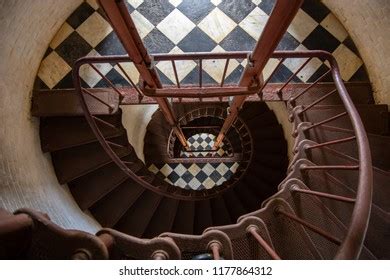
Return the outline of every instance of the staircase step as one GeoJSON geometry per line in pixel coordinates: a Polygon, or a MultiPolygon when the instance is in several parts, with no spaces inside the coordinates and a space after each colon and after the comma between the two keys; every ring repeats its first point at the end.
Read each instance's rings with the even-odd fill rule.
{"type": "Polygon", "coordinates": [[[241,182],[239,182],[235,185],[234,190],[237,196],[243,204],[246,209],[246,212],[251,212],[257,210],[261,208],[261,202],[257,197],[255,192],[245,184],[241,182]]]}
{"type": "MultiPolygon", "coordinates": [[[[390,259],[390,246],[387,241],[390,234],[390,216],[373,203],[371,211],[370,221],[365,241],[365,245],[378,259],[390,259]]],[[[306,175],[304,178],[305,184],[313,191],[323,192],[347,197],[354,198],[356,194],[353,190],[329,174],[323,171],[311,170],[306,175]]],[[[318,197],[325,206],[347,227],[350,221],[354,204],[341,202],[331,199],[318,197]]],[[[306,196],[305,194],[294,194],[294,197],[302,196],[302,198],[306,196]]]]}
{"type": "MultiPolygon", "coordinates": [[[[40,135],[42,151],[45,152],[51,152],[97,141],[95,134],[92,131],[88,123],[84,117],[50,117],[46,118],[41,118],[40,123],[40,135]]],[[[121,123],[121,114],[114,114],[116,115],[100,116],[99,118],[117,127],[116,129],[100,123],[97,124],[101,132],[106,138],[110,138],[118,136],[124,133],[121,123]]]]}
{"type": "Polygon", "coordinates": [[[285,139],[265,139],[255,143],[257,142],[254,143],[253,152],[254,154],[258,154],[260,155],[264,153],[277,153],[283,155],[287,155],[287,143],[285,139]]]}
{"type": "Polygon", "coordinates": [[[265,207],[257,211],[241,217],[239,221],[250,216],[255,216],[261,219],[265,222],[277,254],[284,260],[298,260],[321,259],[321,257],[310,238],[303,227],[281,214],[276,214],[275,209],[281,206],[283,210],[292,214],[295,214],[289,205],[285,200],[277,198],[272,198],[265,206],[265,207]]]}
{"type": "MultiPolygon", "coordinates": [[[[245,184],[256,194],[256,198],[257,198],[260,204],[266,199],[270,198],[269,197],[277,192],[277,185],[271,186],[273,185],[269,185],[262,180],[253,173],[247,173],[247,175],[242,178],[244,184],[245,184]]],[[[260,207],[257,208],[260,209],[260,207]]]]}
{"type": "MultiPolygon", "coordinates": [[[[389,172],[373,167],[373,202],[385,211],[390,212],[390,188],[388,187],[390,183],[390,172],[389,172]]],[[[358,161],[353,158],[329,148],[324,147],[324,148],[313,149],[308,152],[308,159],[318,165],[358,165],[358,161]]],[[[357,187],[359,176],[359,170],[350,170],[346,171],[342,170],[328,170],[329,174],[335,177],[355,191],[357,187]]]]}
{"type": "Polygon", "coordinates": [[[194,230],[195,207],[195,202],[193,201],[180,201],[179,203],[178,210],[176,214],[172,228],[172,232],[177,233],[189,234],[193,234],[194,230]]]}
{"type": "Polygon", "coordinates": [[[145,191],[137,200],[131,207],[123,216],[114,227],[116,229],[130,235],[137,237],[142,237],[147,227],[160,203],[162,196],[155,193],[151,191],[145,191]]]}
{"type": "MultiPolygon", "coordinates": [[[[347,89],[348,93],[352,100],[354,104],[374,104],[374,100],[372,95],[372,91],[371,84],[367,82],[346,82],[345,85],[347,89]]],[[[308,105],[314,102],[318,99],[322,97],[331,91],[335,89],[335,85],[332,81],[332,83],[322,83],[318,84],[304,94],[296,100],[296,105],[308,105]]],[[[341,105],[343,104],[338,94],[335,93],[319,103],[319,105],[341,105]]],[[[306,84],[294,84],[294,92],[299,93],[309,85],[306,84]]],[[[285,92],[282,94],[288,97],[289,93],[285,92]]]]}
{"type": "Polygon", "coordinates": [[[245,102],[239,114],[239,117],[246,121],[250,120],[260,115],[270,110],[269,109],[265,102],[245,102]]]}
{"type": "Polygon", "coordinates": [[[113,227],[117,223],[130,207],[132,207],[141,195],[144,193],[145,189],[130,179],[128,179],[121,184],[104,197],[90,208],[91,213],[100,224],[104,227],[113,227]]]}
{"type": "Polygon", "coordinates": [[[288,158],[286,154],[268,153],[253,153],[252,157],[252,161],[256,162],[261,165],[266,166],[283,171],[287,171],[288,162],[288,158]]]}
{"type": "MultiPolygon", "coordinates": [[[[71,192],[74,198],[82,210],[86,210],[105,195],[127,179],[128,175],[123,172],[116,164],[117,163],[112,162],[96,170],[74,180],[68,183],[71,192]]],[[[129,157],[124,157],[123,160],[131,160],[127,158],[129,157]]]]}
{"type": "Polygon", "coordinates": [[[195,201],[195,208],[194,229],[194,234],[197,235],[202,234],[203,231],[207,228],[213,225],[211,208],[210,201],[211,200],[203,200],[199,201],[195,201]]]}
{"type": "MultiPolygon", "coordinates": [[[[387,105],[355,105],[358,111],[367,132],[370,133],[382,135],[388,133],[388,128],[387,105]]],[[[340,105],[316,105],[311,109],[305,112],[302,117],[304,121],[315,123],[319,122],[334,116],[341,113],[345,112],[344,106],[340,105]]],[[[348,117],[344,117],[335,120],[328,123],[328,125],[348,129],[352,129],[351,123],[348,117]]]]}
{"type": "MultiPolygon", "coordinates": [[[[368,137],[373,165],[381,169],[390,171],[390,137],[373,134],[368,134],[368,137]]],[[[355,134],[352,130],[323,125],[309,130],[307,133],[308,139],[312,140],[318,143],[322,143],[327,142],[334,140],[355,136],[355,134]]],[[[341,143],[329,146],[333,149],[346,154],[357,159],[358,155],[356,140],[351,142],[341,143]]]]}
{"type": "MultiPolygon", "coordinates": [[[[284,188],[273,197],[281,198],[288,202],[294,211],[296,216],[302,219],[312,225],[322,230],[341,241],[345,236],[347,231],[345,226],[337,218],[319,199],[313,196],[308,196],[292,195],[288,188],[284,188]]],[[[307,228],[306,231],[310,237],[318,251],[324,259],[333,259],[338,252],[339,246],[321,235],[307,228]]],[[[361,257],[364,259],[375,259],[371,252],[365,248],[363,248],[361,257]]],[[[307,187],[303,184],[299,184],[300,188],[307,189],[307,187]]]]}
{"type": "Polygon", "coordinates": [[[246,213],[246,209],[245,209],[244,205],[236,195],[236,194],[233,189],[229,189],[223,193],[223,198],[224,200],[230,216],[230,219],[234,222],[242,215],[246,213]]]}
{"type": "MultiPolygon", "coordinates": [[[[98,142],[82,145],[75,147],[54,152],[51,154],[53,163],[58,180],[62,184],[73,180],[97,169],[111,162],[111,158],[107,154],[98,142]]],[[[111,142],[126,146],[125,148],[112,146],[113,151],[121,158],[134,152],[131,146],[129,146],[127,139],[127,135],[123,135],[121,136],[110,139],[111,142]]]]}
{"type": "MultiPolygon", "coordinates": [[[[69,116],[81,116],[85,114],[81,106],[79,98],[74,89],[62,89],[60,90],[40,90],[34,92],[32,100],[32,107],[31,111],[33,116],[38,117],[69,116]]],[[[84,94],[90,113],[94,115],[111,115],[116,113],[119,108],[119,98],[117,94],[110,89],[91,89],[90,92],[96,97],[113,107],[112,109],[94,98],[86,94],[84,94]]]]}
{"type": "Polygon", "coordinates": [[[156,135],[160,135],[167,138],[169,137],[169,134],[171,130],[171,128],[164,118],[162,119],[157,119],[157,118],[152,121],[150,121],[147,127],[147,131],[148,131],[156,135]]]}
{"type": "Polygon", "coordinates": [[[272,124],[268,126],[261,127],[261,129],[251,130],[251,135],[254,141],[256,142],[261,141],[265,139],[282,139],[280,138],[285,136],[284,135],[283,129],[281,125],[272,124]]]}
{"type": "Polygon", "coordinates": [[[247,231],[249,226],[255,226],[257,229],[257,233],[266,241],[269,246],[273,249],[273,245],[267,229],[264,222],[258,218],[253,216],[248,218],[240,220],[240,222],[229,225],[222,226],[209,228],[209,230],[216,230],[221,231],[228,235],[232,245],[233,253],[235,260],[267,260],[271,258],[270,256],[252,235],[247,231]]]}
{"type": "Polygon", "coordinates": [[[266,127],[273,125],[279,125],[279,124],[274,113],[272,111],[268,111],[264,113],[253,118],[249,120],[245,120],[246,125],[250,128],[250,131],[256,131],[258,128],[268,126],[266,127]]]}
{"type": "Polygon", "coordinates": [[[165,232],[169,232],[172,228],[177,211],[181,211],[178,209],[179,201],[170,198],[164,197],[161,201],[144,233],[144,238],[153,238],[165,232]]]}
{"type": "Polygon", "coordinates": [[[260,178],[269,185],[277,185],[286,177],[285,172],[282,170],[275,169],[271,167],[265,166],[256,162],[253,162],[249,165],[247,173],[256,174],[255,176],[257,176],[260,178]]]}
{"type": "Polygon", "coordinates": [[[211,200],[211,208],[212,216],[213,226],[218,226],[230,224],[234,221],[231,221],[229,213],[226,204],[225,206],[225,202],[221,196],[219,196],[212,199],[211,200]]]}

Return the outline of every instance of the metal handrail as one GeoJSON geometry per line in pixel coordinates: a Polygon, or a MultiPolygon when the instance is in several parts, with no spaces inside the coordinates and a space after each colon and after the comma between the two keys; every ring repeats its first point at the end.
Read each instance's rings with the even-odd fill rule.
{"type": "Polygon", "coordinates": [[[291,51],[274,52],[273,57],[282,59],[287,56],[290,58],[304,58],[314,56],[328,61],[330,65],[330,70],[339,96],[343,103],[351,121],[356,138],[358,148],[359,174],[356,197],[351,219],[346,236],[339,248],[335,257],[337,259],[356,259],[360,254],[363,244],[369,221],[372,200],[373,182],[371,156],[367,134],[364,128],[362,121],[356,108],[344,85],[337,62],[333,56],[329,53],[324,51],[303,51],[299,52],[291,51]]]}
{"type": "MultiPolygon", "coordinates": [[[[337,259],[354,259],[359,256],[367,229],[370,213],[372,197],[372,171],[371,156],[369,148],[367,135],[359,115],[343,83],[338,66],[336,61],[330,53],[323,51],[278,51],[273,53],[272,58],[283,60],[297,58],[306,58],[308,59],[316,57],[329,62],[330,70],[324,75],[311,84],[304,90],[297,95],[291,98],[288,103],[293,108],[298,107],[294,104],[298,98],[307,92],[312,88],[324,77],[331,72],[336,88],[337,92],[345,107],[347,114],[351,121],[355,135],[358,148],[358,153],[359,165],[350,167],[343,167],[343,170],[359,170],[359,177],[356,196],[350,224],[348,228],[346,236],[342,242],[335,257],[337,259]]],[[[205,196],[192,196],[184,191],[172,194],[167,192],[162,188],[159,188],[144,180],[129,169],[114,152],[100,131],[95,121],[95,117],[91,114],[85,101],[80,82],[79,70],[82,65],[87,64],[109,62],[111,63],[130,62],[128,56],[108,56],[106,57],[93,57],[81,58],[75,63],[73,75],[76,91],[80,98],[81,104],[87,120],[96,136],[106,152],[119,167],[131,178],[137,183],[150,190],[165,196],[187,200],[192,200],[203,199],[217,196],[221,192],[215,192],[205,196]]],[[[227,52],[220,54],[200,54],[156,55],[152,56],[155,61],[160,60],[183,60],[204,58],[211,59],[229,59],[237,57],[246,57],[248,52],[227,52]]],[[[342,168],[339,166],[312,166],[306,168],[330,168],[342,168]]],[[[289,82],[293,79],[288,79],[289,80],[282,86],[282,90],[289,82]]],[[[261,88],[267,87],[266,86],[270,79],[268,79],[261,88]]],[[[228,92],[223,96],[230,96],[228,92]]],[[[297,70],[293,75],[299,74],[297,70]]],[[[284,94],[279,89],[279,94],[284,94]]],[[[175,97],[174,92],[171,97],[175,97]]],[[[299,70],[304,69],[301,66],[299,70]]],[[[307,110],[311,110],[310,106],[307,110]]]]}
{"type": "MultiPolygon", "coordinates": [[[[147,189],[166,197],[183,200],[191,201],[209,199],[218,196],[232,186],[228,184],[224,185],[216,186],[212,189],[207,189],[199,191],[197,190],[190,190],[184,189],[172,191],[172,189],[165,186],[156,186],[146,180],[145,181],[145,176],[139,176],[129,168],[129,167],[114,151],[110,142],[105,139],[96,122],[100,122],[104,123],[104,121],[97,117],[91,114],[84,96],[85,90],[81,87],[80,68],[84,65],[92,66],[94,64],[110,63],[120,65],[120,63],[132,62],[128,56],[106,56],[94,57],[84,57],[77,60],[74,65],[72,74],[76,93],[79,97],[80,103],[86,119],[104,150],[121,170],[137,183],[147,189]]],[[[114,91],[116,94],[121,95],[121,88],[116,87],[114,91]]],[[[107,82],[109,87],[115,87],[112,82],[107,82]]],[[[96,71],[100,70],[96,67],[92,67],[96,71]]],[[[138,88],[137,91],[141,89],[138,88]]]]}

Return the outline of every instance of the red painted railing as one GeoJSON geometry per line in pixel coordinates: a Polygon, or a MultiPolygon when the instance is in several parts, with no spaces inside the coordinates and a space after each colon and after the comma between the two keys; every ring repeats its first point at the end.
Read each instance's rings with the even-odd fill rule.
{"type": "MultiPolygon", "coordinates": [[[[355,258],[359,255],[363,242],[369,219],[372,194],[372,169],[370,152],[366,133],[359,115],[342,81],[337,63],[330,53],[322,51],[305,51],[301,52],[285,51],[273,53],[272,58],[279,59],[279,63],[269,78],[255,92],[248,89],[244,95],[257,94],[261,95],[263,89],[267,87],[270,80],[284,60],[307,58],[302,65],[274,94],[283,94],[283,90],[294,78],[301,71],[306,67],[311,59],[316,58],[329,62],[330,68],[328,72],[323,75],[300,92],[292,96],[287,103],[291,113],[290,117],[296,127],[300,122],[299,117],[305,112],[312,109],[314,105],[337,93],[344,105],[346,111],[328,119],[311,125],[304,129],[308,130],[335,119],[348,116],[352,124],[355,135],[347,139],[342,139],[312,146],[307,149],[313,149],[348,141],[356,141],[358,147],[359,165],[353,166],[304,166],[302,170],[314,168],[324,170],[330,169],[353,170],[359,170],[359,178],[356,197],[353,201],[355,204],[348,232],[345,238],[341,243],[339,251],[336,258],[346,259],[355,258]],[[296,101],[326,77],[331,75],[336,88],[307,106],[297,106],[296,101]]],[[[165,196],[188,200],[204,199],[204,197],[194,197],[182,192],[172,193],[158,186],[154,186],[132,172],[127,163],[122,161],[115,153],[111,144],[104,137],[98,127],[96,122],[102,122],[98,117],[91,114],[86,103],[84,96],[89,94],[87,89],[81,87],[79,72],[80,67],[85,64],[92,65],[96,63],[108,63],[120,65],[121,62],[129,62],[129,58],[125,56],[112,56],[108,57],[88,57],[78,60],[75,65],[73,74],[76,88],[87,119],[92,129],[106,152],[119,167],[135,181],[144,187],[165,196]]],[[[155,61],[169,60],[174,62],[181,60],[222,59],[247,58],[248,52],[234,52],[232,53],[204,54],[156,55],[152,56],[155,61]]],[[[219,85],[214,87],[205,87],[195,95],[203,100],[209,97],[222,96],[233,96],[236,89],[243,90],[237,85],[226,85],[223,80],[219,85]]],[[[167,89],[163,92],[165,97],[193,98],[195,96],[193,92],[197,87],[181,87],[178,83],[177,90],[167,89]]],[[[131,83],[140,94],[148,95],[159,94],[158,90],[153,93],[137,86],[133,81],[131,83]]],[[[108,85],[114,88],[117,94],[122,95],[121,88],[115,87],[111,82],[107,81],[108,85]]],[[[338,200],[351,203],[352,199],[348,198],[338,198],[338,200]]],[[[331,199],[336,197],[328,193],[331,199]]],[[[314,192],[310,195],[321,195],[314,192]]],[[[209,194],[215,196],[219,193],[209,194]]],[[[300,222],[299,218],[294,220],[300,222]]],[[[92,68],[99,71],[96,67],[92,68]]]]}

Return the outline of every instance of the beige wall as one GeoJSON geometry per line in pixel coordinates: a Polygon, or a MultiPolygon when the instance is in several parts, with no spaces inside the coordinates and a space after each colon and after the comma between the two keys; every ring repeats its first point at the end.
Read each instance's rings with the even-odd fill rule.
{"type": "Polygon", "coordinates": [[[58,185],[49,156],[41,153],[37,118],[30,117],[30,100],[33,83],[41,60],[51,40],[61,25],[82,1],[80,0],[68,0],[64,1],[52,0],[0,0],[0,122],[0,206],[12,211],[21,207],[29,207],[41,210],[49,214],[55,222],[67,228],[76,228],[92,232],[96,231],[100,227],[95,222],[80,211],[66,187],[58,185]]]}
{"type": "Polygon", "coordinates": [[[376,102],[390,105],[390,13],[390,0],[321,0],[336,16],[343,24],[351,36],[357,47],[368,70],[369,76],[375,91],[374,95],[376,102]]]}

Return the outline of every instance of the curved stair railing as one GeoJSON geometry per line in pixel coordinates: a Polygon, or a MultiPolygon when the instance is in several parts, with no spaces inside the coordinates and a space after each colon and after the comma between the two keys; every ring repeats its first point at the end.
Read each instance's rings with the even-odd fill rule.
{"type": "MultiPolygon", "coordinates": [[[[357,258],[362,247],[369,220],[372,194],[372,169],[370,153],[367,136],[359,115],[343,83],[337,63],[331,54],[323,51],[305,51],[299,52],[287,51],[273,53],[272,58],[280,60],[277,66],[261,87],[257,88],[256,93],[261,97],[264,89],[285,59],[306,59],[302,65],[275,93],[281,95],[291,82],[295,76],[307,66],[311,59],[317,58],[329,62],[330,68],[327,72],[300,92],[292,95],[287,104],[290,115],[290,120],[294,126],[294,135],[297,139],[295,146],[295,157],[292,164],[299,164],[298,160],[305,156],[302,151],[306,151],[345,142],[357,141],[359,165],[300,165],[299,170],[303,172],[310,170],[342,170],[346,173],[350,170],[359,170],[359,177],[356,198],[343,197],[332,194],[322,193],[308,190],[294,189],[294,193],[328,198],[337,200],[343,203],[355,203],[349,227],[344,240],[340,240],[331,236],[322,230],[297,217],[282,210],[277,210],[278,214],[283,215],[332,241],[340,246],[335,258],[346,259],[357,258]],[[355,135],[347,138],[321,143],[313,143],[302,146],[302,142],[306,137],[304,132],[337,119],[348,116],[352,125],[355,135]],[[316,123],[306,123],[302,117],[304,113],[312,109],[316,105],[337,93],[344,105],[345,111],[329,118],[316,123]],[[297,105],[299,99],[326,77],[331,75],[335,85],[335,89],[317,99],[309,105],[297,105]]],[[[120,68],[120,62],[130,62],[127,57],[113,56],[109,57],[88,57],[77,60],[74,70],[75,87],[80,99],[86,118],[100,143],[111,158],[126,174],[136,182],[146,188],[162,195],[184,200],[191,200],[202,199],[202,197],[189,196],[184,193],[165,186],[155,186],[145,178],[134,173],[129,167],[132,163],[122,161],[116,154],[112,147],[117,145],[106,140],[100,131],[97,122],[105,123],[90,112],[85,97],[90,95],[88,89],[81,87],[79,72],[80,67],[86,64],[90,65],[95,71],[100,72],[93,63],[106,63],[117,64],[120,68]]],[[[226,97],[231,95],[229,91],[222,95],[223,86],[232,89],[234,85],[224,85],[224,81],[221,81],[222,87],[205,87],[196,93],[196,97],[203,100],[214,97],[226,97]]],[[[188,93],[190,98],[194,98],[194,88],[186,87],[181,88],[177,83],[177,88],[174,92],[164,88],[164,97],[185,99],[188,93]]],[[[197,60],[205,54],[185,54],[183,55],[158,55],[152,56],[156,61],[168,59],[174,62],[180,60],[197,60]]],[[[249,57],[247,52],[235,53],[207,54],[207,58],[220,59],[226,59],[227,66],[229,59],[249,57]]],[[[119,96],[121,101],[125,95],[122,89],[117,87],[105,77],[104,78],[119,96]]],[[[131,81],[134,90],[140,95],[150,95],[155,94],[144,90],[131,81]]],[[[268,252],[270,247],[264,244],[253,229],[249,231],[268,252]]],[[[291,168],[288,178],[294,178],[294,172],[291,168]]],[[[247,90],[246,95],[253,94],[252,90],[247,90]]]]}
{"type": "MultiPolygon", "coordinates": [[[[15,231],[25,235],[27,242],[21,250],[28,250],[28,256],[47,258],[73,258],[77,259],[108,258],[139,258],[143,259],[208,258],[218,259],[245,258],[281,258],[272,241],[275,237],[269,232],[265,222],[270,219],[283,218],[299,225],[296,229],[303,235],[305,230],[312,231],[337,245],[336,259],[355,259],[359,257],[367,229],[370,214],[373,184],[371,158],[366,132],[359,115],[343,83],[337,63],[331,54],[322,51],[286,52],[273,52],[299,8],[301,0],[278,0],[263,34],[259,41],[265,49],[257,47],[254,53],[244,52],[228,52],[220,54],[205,54],[155,55],[150,57],[143,46],[123,1],[99,0],[125,48],[134,60],[134,64],[141,74],[143,81],[138,85],[130,77],[121,64],[133,61],[127,56],[87,57],[78,60],[73,69],[74,84],[86,119],[104,150],[118,167],[137,183],[147,189],[164,196],[182,200],[200,200],[206,197],[191,196],[188,192],[166,184],[155,186],[147,175],[138,176],[131,168],[133,162],[123,161],[115,152],[114,147],[121,148],[126,146],[105,139],[97,123],[113,127],[93,113],[87,100],[93,99],[107,107],[112,115],[131,93],[140,99],[150,96],[154,98],[165,113],[165,116],[185,148],[186,144],[167,98],[172,98],[181,101],[185,98],[197,98],[202,101],[208,98],[215,98],[225,100],[229,96],[234,96],[230,112],[217,140],[221,141],[224,135],[234,122],[240,108],[248,96],[255,94],[262,98],[264,88],[268,85],[278,69],[286,59],[306,59],[294,74],[276,91],[274,95],[282,95],[297,74],[305,68],[313,58],[329,61],[330,70],[298,93],[293,93],[287,105],[294,128],[295,146],[296,153],[286,178],[280,185],[280,191],[269,199],[260,210],[242,216],[236,224],[208,228],[200,235],[191,235],[167,233],[155,238],[146,240],[132,237],[109,229],[104,229],[95,236],[82,232],[76,232],[60,229],[43,216],[27,210],[21,210],[13,215],[1,213],[0,236],[13,241],[15,231]],[[345,236],[340,238],[298,216],[290,205],[283,198],[286,192],[306,196],[324,197],[344,203],[354,203],[352,214],[345,236]],[[344,197],[333,194],[316,192],[302,187],[301,174],[310,170],[340,170],[347,172],[359,170],[356,198],[344,197]],[[182,60],[196,60],[201,66],[203,59],[226,60],[221,81],[217,88],[204,85],[200,74],[200,85],[196,87],[186,87],[179,83],[176,62],[182,60]],[[306,159],[305,152],[311,150],[355,140],[358,148],[358,165],[316,165],[306,159]],[[355,136],[323,143],[308,141],[304,132],[342,117],[349,117],[355,136]],[[119,105],[108,102],[81,85],[80,68],[88,64],[108,85],[118,97],[119,105]],[[340,97],[346,111],[316,123],[305,122],[304,114],[313,109],[315,105],[336,94],[340,97]],[[298,105],[299,99],[313,88],[328,75],[332,76],[336,88],[307,106],[298,105]],[[225,84],[226,73],[230,60],[239,58],[247,60],[246,74],[240,84],[230,85],[225,84]],[[109,63],[119,69],[133,87],[120,89],[102,73],[96,64],[109,63]],[[177,88],[163,88],[158,78],[155,63],[163,60],[171,62],[177,88]],[[279,59],[278,65],[264,82],[262,72],[269,58],[279,59]],[[60,249],[45,248],[44,239],[56,240],[60,249]],[[35,247],[46,249],[43,255],[33,251],[35,247]],[[64,252],[64,254],[53,254],[53,252],[64,252]],[[288,187],[292,181],[294,186],[288,187]]],[[[307,252],[314,258],[321,258],[320,254],[308,245],[307,252]]],[[[209,190],[207,198],[218,196],[219,192],[209,190]]]]}

